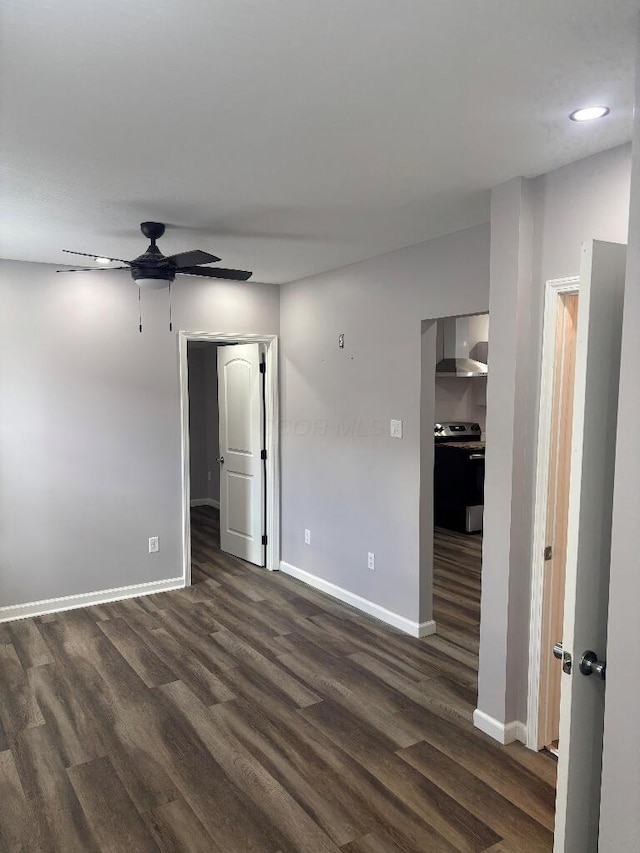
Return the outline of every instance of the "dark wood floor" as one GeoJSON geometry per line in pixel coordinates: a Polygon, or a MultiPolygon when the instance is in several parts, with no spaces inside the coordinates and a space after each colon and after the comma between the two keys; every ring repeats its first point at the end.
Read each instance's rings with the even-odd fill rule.
{"type": "Polygon", "coordinates": [[[438,533],[436,576],[437,636],[417,640],[399,634],[285,576],[268,574],[218,552],[216,512],[203,507],[193,512],[194,586],[183,590],[0,625],[0,851],[128,852],[149,851],[304,853],[365,853],[477,851],[537,853],[552,850],[554,763],[515,744],[503,749],[475,730],[470,722],[476,696],[479,565],[477,540],[438,533]]]}

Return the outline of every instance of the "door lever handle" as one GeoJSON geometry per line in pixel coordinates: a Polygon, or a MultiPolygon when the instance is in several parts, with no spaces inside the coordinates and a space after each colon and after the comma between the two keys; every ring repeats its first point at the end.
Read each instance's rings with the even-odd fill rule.
{"type": "Polygon", "coordinates": [[[599,676],[603,681],[606,680],[606,662],[598,660],[598,658],[595,652],[588,650],[582,656],[579,667],[581,674],[588,676],[595,674],[599,676]]]}
{"type": "Polygon", "coordinates": [[[224,464],[224,456],[221,456],[217,457],[216,461],[221,464],[224,464]]]}

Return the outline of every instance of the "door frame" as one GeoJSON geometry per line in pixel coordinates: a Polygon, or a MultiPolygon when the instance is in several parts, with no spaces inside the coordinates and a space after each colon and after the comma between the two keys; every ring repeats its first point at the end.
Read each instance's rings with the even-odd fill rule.
{"type": "Polygon", "coordinates": [[[280,482],[279,447],[280,443],[279,416],[278,335],[269,335],[192,331],[178,331],[178,342],[181,428],[182,492],[182,542],[184,586],[191,585],[191,530],[190,475],[189,408],[188,372],[188,341],[201,341],[223,344],[242,343],[261,343],[265,345],[266,374],[265,379],[265,423],[267,456],[265,497],[266,503],[266,569],[270,571],[280,570],[280,482]]]}
{"type": "Polygon", "coordinates": [[[579,276],[548,280],[545,285],[540,398],[537,440],[536,482],[532,547],[528,684],[528,707],[526,733],[526,746],[533,750],[538,750],[538,731],[543,615],[544,581],[544,552],[546,541],[551,434],[555,369],[556,325],[562,296],[579,292],[579,276]]]}

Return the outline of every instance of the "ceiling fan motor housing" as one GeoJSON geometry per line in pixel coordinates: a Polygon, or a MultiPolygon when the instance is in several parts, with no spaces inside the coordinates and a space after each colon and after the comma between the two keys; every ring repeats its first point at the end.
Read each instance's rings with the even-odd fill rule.
{"type": "Polygon", "coordinates": [[[145,253],[141,255],[132,262],[131,275],[137,285],[149,289],[161,289],[167,287],[175,278],[176,269],[175,265],[168,261],[156,245],[156,240],[164,234],[165,227],[160,223],[146,222],[141,224],[141,231],[152,241],[145,253]]]}

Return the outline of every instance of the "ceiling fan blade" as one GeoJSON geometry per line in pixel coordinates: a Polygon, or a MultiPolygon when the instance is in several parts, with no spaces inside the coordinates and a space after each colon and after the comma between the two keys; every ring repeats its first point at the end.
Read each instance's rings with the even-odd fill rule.
{"type": "Polygon", "coordinates": [[[125,269],[127,270],[131,269],[127,266],[125,267],[97,267],[85,268],[63,269],[56,270],[57,273],[61,273],[83,271],[108,271],[121,270],[125,269]]]}
{"type": "Polygon", "coordinates": [[[61,250],[64,252],[92,258],[102,257],[106,258],[110,261],[116,261],[130,265],[130,262],[124,259],[115,258],[99,255],[78,252],[70,250],[61,250]]]}
{"type": "Polygon", "coordinates": [[[222,259],[201,250],[192,250],[173,255],[166,258],[166,260],[172,262],[178,270],[196,265],[212,263],[220,261],[222,259]]]}
{"type": "Polygon", "coordinates": [[[207,277],[231,280],[246,281],[252,276],[252,272],[240,270],[219,268],[211,268],[189,267],[189,268],[177,270],[178,274],[207,277]]]}

